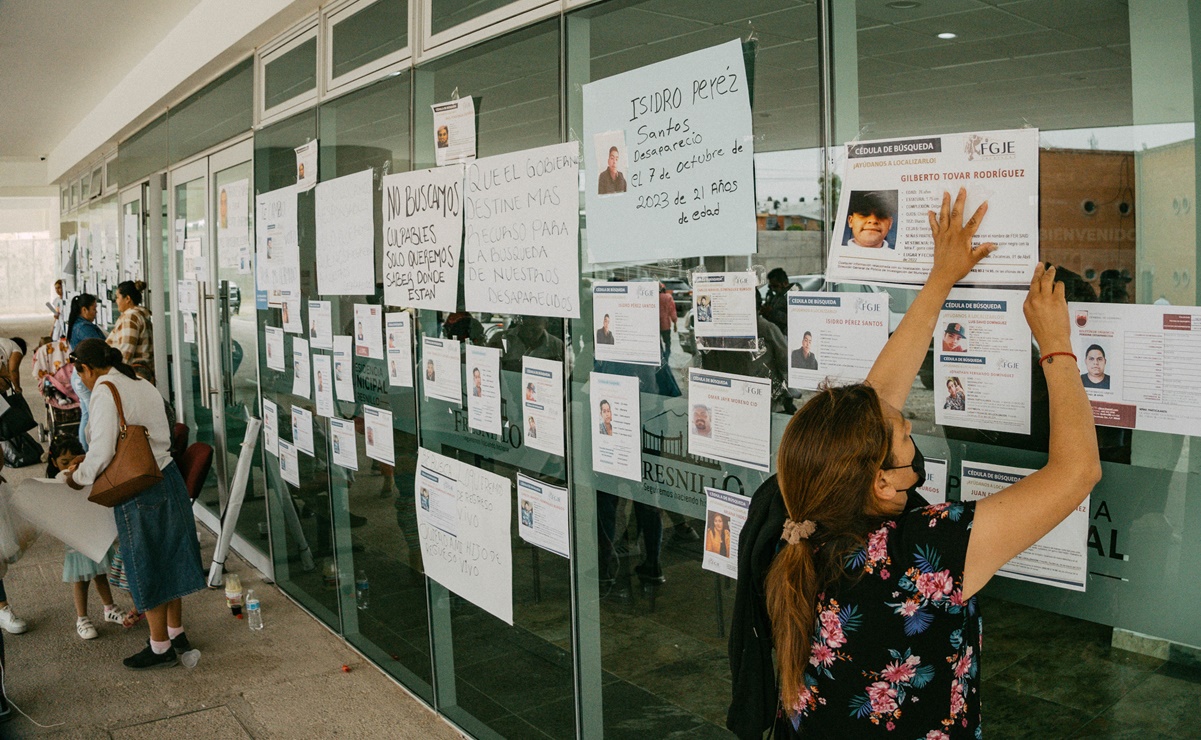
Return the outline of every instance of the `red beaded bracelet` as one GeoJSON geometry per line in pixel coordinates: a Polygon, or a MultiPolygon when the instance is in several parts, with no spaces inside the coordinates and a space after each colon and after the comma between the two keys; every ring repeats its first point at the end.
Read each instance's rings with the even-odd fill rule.
{"type": "Polygon", "coordinates": [[[1071,352],[1061,351],[1059,352],[1052,352],[1042,356],[1039,361],[1040,366],[1041,365],[1049,360],[1053,362],[1053,358],[1056,356],[1066,356],[1071,357],[1074,363],[1078,363],[1078,358],[1071,352]]]}

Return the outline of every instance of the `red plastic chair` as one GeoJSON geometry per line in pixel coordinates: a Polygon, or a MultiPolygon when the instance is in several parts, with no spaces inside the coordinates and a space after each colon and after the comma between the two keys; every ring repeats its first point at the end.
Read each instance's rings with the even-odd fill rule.
{"type": "Polygon", "coordinates": [[[185,424],[181,423],[175,423],[173,427],[171,450],[172,458],[181,469],[183,465],[182,461],[184,453],[188,448],[188,443],[190,435],[189,427],[185,424]]]}
{"type": "Polygon", "coordinates": [[[211,445],[200,441],[189,446],[182,456],[178,464],[190,498],[193,502],[198,497],[206,481],[212,465],[214,452],[211,445]]]}

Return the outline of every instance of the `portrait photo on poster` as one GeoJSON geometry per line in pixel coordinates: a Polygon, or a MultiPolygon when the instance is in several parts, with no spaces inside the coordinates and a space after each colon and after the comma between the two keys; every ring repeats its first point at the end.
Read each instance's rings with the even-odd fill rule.
{"type": "Polygon", "coordinates": [[[602,196],[625,194],[628,188],[625,172],[629,172],[625,134],[623,130],[601,132],[594,136],[595,164],[595,171],[599,173],[595,194],[602,196]]]}
{"type": "Polygon", "coordinates": [[[867,191],[851,191],[849,201],[847,220],[843,232],[842,243],[846,246],[860,247],[866,249],[880,249],[895,250],[897,233],[898,190],[869,190],[867,191]]]}

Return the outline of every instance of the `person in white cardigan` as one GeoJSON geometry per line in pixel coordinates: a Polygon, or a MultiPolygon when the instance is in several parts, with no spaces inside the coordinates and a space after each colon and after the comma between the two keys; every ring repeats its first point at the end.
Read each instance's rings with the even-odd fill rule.
{"type": "Polygon", "coordinates": [[[151,383],[137,377],[132,368],[122,362],[121,352],[97,338],[81,341],[70,356],[80,378],[92,393],[88,429],[88,453],[67,469],[66,482],[77,490],[94,483],[114,458],[120,425],[113,389],[119,394],[127,425],[143,425],[148,431],[150,447],[164,476],[162,480],[114,509],[120,547],[135,607],[146,615],[150,630],[150,643],[144,650],[124,660],[125,667],[136,670],[172,666],[178,662],[177,654],[192,649],[182,626],[182,597],[205,587],[195,524],[185,484],[170,454],[170,428],[161,395],[151,383]]]}

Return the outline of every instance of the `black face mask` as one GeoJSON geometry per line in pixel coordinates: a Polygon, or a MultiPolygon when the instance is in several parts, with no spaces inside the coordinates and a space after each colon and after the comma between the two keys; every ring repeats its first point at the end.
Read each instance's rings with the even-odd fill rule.
{"type": "Polygon", "coordinates": [[[924,484],[926,479],[925,462],[924,456],[914,440],[914,455],[910,464],[905,465],[885,467],[883,470],[892,470],[906,468],[911,468],[917,476],[916,482],[908,488],[902,490],[907,496],[911,496],[917,493],[918,489],[924,484]]]}

